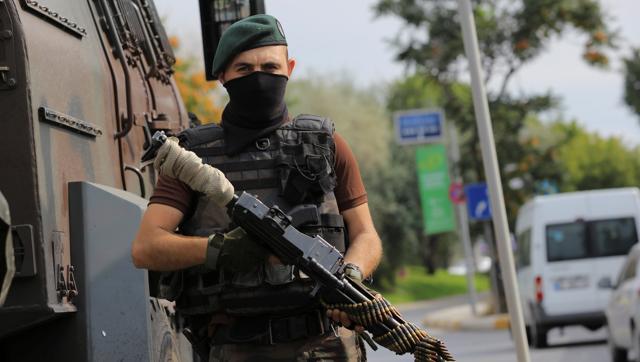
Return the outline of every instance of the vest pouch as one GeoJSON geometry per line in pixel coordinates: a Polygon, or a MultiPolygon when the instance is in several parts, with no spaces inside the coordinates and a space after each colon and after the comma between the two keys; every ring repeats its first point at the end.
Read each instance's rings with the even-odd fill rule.
{"type": "Polygon", "coordinates": [[[182,293],[184,286],[184,273],[181,269],[180,271],[169,272],[165,272],[161,273],[159,279],[158,284],[158,292],[160,298],[169,300],[174,301],[178,299],[182,293]]]}
{"type": "Polygon", "coordinates": [[[281,285],[289,283],[293,281],[294,277],[294,268],[292,265],[278,264],[271,263],[268,261],[266,261],[264,266],[265,276],[265,282],[271,285],[281,285]]]}
{"type": "Polygon", "coordinates": [[[234,288],[228,287],[224,289],[220,297],[222,307],[225,312],[233,316],[276,315],[282,315],[303,309],[312,308],[317,305],[317,300],[310,295],[315,283],[309,280],[296,280],[293,282],[282,285],[270,285],[266,284],[255,288],[234,288]]]}
{"type": "Polygon", "coordinates": [[[237,272],[233,273],[230,279],[231,280],[229,284],[234,287],[244,288],[255,287],[264,283],[265,277],[265,273],[264,269],[262,265],[256,266],[253,270],[245,272],[237,272]]]}
{"type": "Polygon", "coordinates": [[[305,203],[310,203],[322,197],[325,192],[324,188],[331,188],[331,192],[335,186],[335,175],[325,175],[321,177],[316,176],[312,177],[303,173],[296,169],[288,169],[282,170],[280,175],[282,188],[282,197],[288,202],[293,205],[305,203]]]}
{"type": "Polygon", "coordinates": [[[218,295],[222,289],[220,273],[207,269],[203,264],[186,269],[181,273],[182,277],[183,289],[176,299],[176,306],[182,314],[189,315],[207,314],[219,309],[218,295]]]}

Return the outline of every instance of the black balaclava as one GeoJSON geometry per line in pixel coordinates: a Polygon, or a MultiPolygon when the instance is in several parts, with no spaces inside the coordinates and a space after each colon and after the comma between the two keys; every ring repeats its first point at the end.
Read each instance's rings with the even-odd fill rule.
{"type": "Polygon", "coordinates": [[[284,98],[288,78],[283,75],[279,75],[263,72],[254,72],[248,75],[228,81],[224,85],[229,95],[230,99],[222,114],[222,125],[225,131],[226,139],[227,154],[232,155],[237,154],[249,144],[257,139],[270,133],[288,120],[288,113],[284,98]]]}

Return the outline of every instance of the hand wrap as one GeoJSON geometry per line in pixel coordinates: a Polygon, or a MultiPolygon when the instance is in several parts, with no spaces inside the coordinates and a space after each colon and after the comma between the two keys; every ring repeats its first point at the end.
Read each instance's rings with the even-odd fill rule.
{"type": "Polygon", "coordinates": [[[201,159],[196,154],[181,147],[178,143],[178,139],[174,137],[170,137],[166,141],[159,149],[153,165],[160,174],[182,181],[195,191],[202,192],[210,198],[219,206],[224,207],[234,197],[234,188],[221,171],[207,164],[203,164],[201,159]]]}

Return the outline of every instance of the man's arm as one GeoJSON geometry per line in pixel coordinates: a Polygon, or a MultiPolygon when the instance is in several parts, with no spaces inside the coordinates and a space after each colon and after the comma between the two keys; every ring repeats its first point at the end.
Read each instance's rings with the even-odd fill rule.
{"type": "Polygon", "coordinates": [[[136,267],[159,271],[172,271],[204,263],[207,245],[207,237],[189,237],[176,234],[175,230],[184,216],[180,210],[166,205],[153,203],[149,206],[144,214],[138,233],[132,244],[132,259],[136,267]]]}
{"type": "MultiPolygon", "coordinates": [[[[351,263],[356,265],[361,269],[364,278],[371,275],[379,263],[382,256],[382,248],[381,241],[375,229],[368,206],[368,202],[346,210],[341,213],[349,232],[350,243],[344,259],[345,263],[351,263]]],[[[347,314],[337,309],[327,309],[327,316],[347,327],[352,323],[347,314]]],[[[359,325],[354,328],[359,333],[364,332],[364,327],[359,325]]]]}
{"type": "Polygon", "coordinates": [[[382,248],[381,241],[375,229],[367,203],[365,203],[341,212],[349,232],[350,244],[345,256],[345,262],[357,265],[361,270],[364,277],[371,275],[379,263],[382,255],[382,248]]]}

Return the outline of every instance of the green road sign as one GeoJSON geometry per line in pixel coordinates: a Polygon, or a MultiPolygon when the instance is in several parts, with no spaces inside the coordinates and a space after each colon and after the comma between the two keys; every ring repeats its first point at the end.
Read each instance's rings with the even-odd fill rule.
{"type": "Polygon", "coordinates": [[[455,221],[452,204],[449,197],[450,180],[448,170],[446,149],[444,145],[440,144],[433,144],[418,148],[416,156],[418,179],[422,209],[423,221],[423,225],[427,235],[453,231],[455,230],[455,221]]]}

